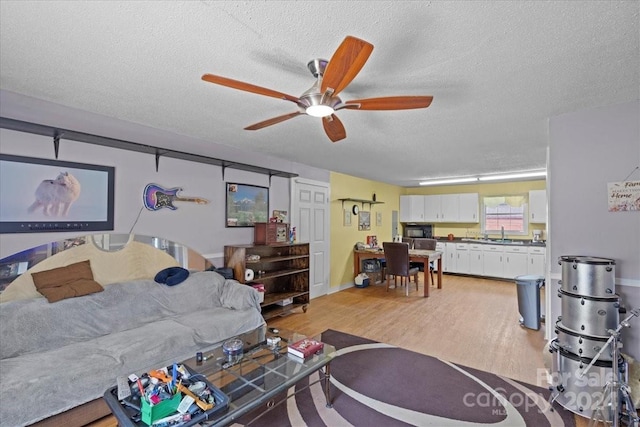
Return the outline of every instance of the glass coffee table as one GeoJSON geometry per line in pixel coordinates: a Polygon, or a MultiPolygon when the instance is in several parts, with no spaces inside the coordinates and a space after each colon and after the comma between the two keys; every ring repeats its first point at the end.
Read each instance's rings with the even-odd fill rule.
{"type": "MultiPolygon", "coordinates": [[[[330,364],[335,354],[335,348],[327,344],[317,353],[303,360],[289,355],[287,351],[287,344],[306,337],[295,332],[271,330],[260,328],[237,337],[244,342],[244,352],[241,358],[236,361],[224,354],[221,346],[194,356],[180,362],[205,377],[207,381],[222,391],[229,399],[228,409],[214,413],[205,420],[198,420],[200,425],[213,426],[225,426],[250,413],[249,417],[259,418],[261,414],[268,411],[276,399],[297,383],[314,373],[319,372],[319,379],[308,386],[322,381],[327,406],[331,408],[330,383],[330,364]],[[281,341],[275,345],[268,345],[267,338],[280,337],[281,341]]],[[[120,426],[146,426],[136,416],[136,410],[117,399],[116,387],[112,387],[105,392],[104,398],[120,426]]]]}

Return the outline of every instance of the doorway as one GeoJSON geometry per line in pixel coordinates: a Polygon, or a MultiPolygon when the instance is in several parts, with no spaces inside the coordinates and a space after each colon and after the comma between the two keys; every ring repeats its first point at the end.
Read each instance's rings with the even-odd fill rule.
{"type": "Polygon", "coordinates": [[[290,227],[296,227],[296,241],[301,242],[308,242],[310,254],[310,268],[309,275],[311,299],[327,294],[329,289],[329,264],[330,244],[329,240],[330,226],[329,197],[330,189],[329,183],[299,178],[293,178],[291,187],[292,191],[291,222],[290,227]]]}

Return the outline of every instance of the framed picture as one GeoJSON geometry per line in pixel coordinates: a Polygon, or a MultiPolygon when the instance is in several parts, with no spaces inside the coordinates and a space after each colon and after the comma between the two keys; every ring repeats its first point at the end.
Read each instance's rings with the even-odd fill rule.
{"type": "Polygon", "coordinates": [[[0,154],[0,234],[9,233],[64,232],[114,230],[115,194],[115,167],[38,158],[0,154]]]}
{"type": "Polygon", "coordinates": [[[261,187],[257,186],[233,183],[226,183],[226,227],[254,227],[255,222],[269,222],[268,206],[269,200],[269,191],[267,187],[261,187]]]}
{"type": "Polygon", "coordinates": [[[376,226],[382,226],[382,212],[376,212],[376,226]]]}
{"type": "Polygon", "coordinates": [[[370,230],[371,225],[370,218],[370,212],[368,211],[360,211],[358,217],[358,230],[361,231],[370,230]]]}
{"type": "Polygon", "coordinates": [[[351,226],[351,211],[347,209],[346,209],[344,210],[343,211],[343,225],[346,226],[351,226]]]}

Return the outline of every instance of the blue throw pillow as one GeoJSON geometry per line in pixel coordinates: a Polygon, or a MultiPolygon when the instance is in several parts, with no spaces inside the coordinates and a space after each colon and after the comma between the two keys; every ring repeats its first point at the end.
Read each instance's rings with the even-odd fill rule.
{"type": "Polygon", "coordinates": [[[169,286],[173,286],[178,284],[186,280],[189,275],[189,271],[181,267],[170,267],[164,269],[157,273],[154,279],[157,283],[161,283],[165,284],[169,286]]]}

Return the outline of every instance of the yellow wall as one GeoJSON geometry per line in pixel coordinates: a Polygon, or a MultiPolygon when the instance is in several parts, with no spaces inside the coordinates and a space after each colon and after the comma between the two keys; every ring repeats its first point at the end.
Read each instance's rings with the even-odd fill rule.
{"type": "MultiPolygon", "coordinates": [[[[515,195],[526,194],[528,198],[528,190],[541,190],[546,189],[546,180],[537,180],[535,181],[528,181],[497,183],[489,183],[462,185],[457,185],[426,187],[419,187],[403,188],[403,194],[407,195],[414,194],[422,194],[427,195],[436,194],[479,193],[480,203],[480,209],[482,209],[482,197],[488,196],[505,195],[515,195]]],[[[481,223],[475,223],[471,224],[463,223],[442,223],[440,224],[434,224],[433,234],[437,237],[445,237],[450,233],[457,237],[475,237],[481,233],[481,223]]],[[[545,224],[529,224],[529,239],[533,238],[533,230],[546,230],[545,224]]],[[[517,236],[517,238],[528,238],[524,236],[517,236]]]]}
{"type": "MultiPolygon", "coordinates": [[[[379,243],[391,240],[391,219],[392,211],[399,211],[399,196],[409,194],[432,194],[479,193],[481,206],[483,196],[528,194],[528,190],[540,190],[546,188],[546,180],[499,183],[406,188],[355,177],[331,171],[330,177],[331,195],[331,229],[330,233],[331,243],[330,282],[331,292],[343,285],[352,284],[354,279],[353,262],[353,248],[356,242],[366,242],[367,235],[376,235],[379,243]],[[371,231],[358,231],[358,216],[351,215],[351,226],[343,226],[343,203],[337,199],[348,198],[371,200],[375,192],[377,201],[385,202],[370,207],[366,204],[362,207],[360,203],[344,201],[344,209],[350,211],[353,204],[357,204],[362,211],[371,211],[371,231]],[[382,226],[376,226],[376,212],[382,212],[382,226]]],[[[434,236],[445,237],[450,233],[457,237],[464,237],[468,234],[480,233],[480,223],[474,224],[434,223],[434,236]]],[[[529,231],[532,239],[532,230],[545,228],[544,224],[530,224],[529,231]]],[[[402,226],[400,223],[400,234],[402,226]]]]}
{"type": "Polygon", "coordinates": [[[376,235],[379,243],[392,240],[391,219],[392,211],[399,211],[399,197],[403,192],[403,187],[368,180],[338,173],[331,172],[330,176],[331,194],[331,234],[330,287],[338,287],[344,284],[353,283],[353,248],[356,242],[366,242],[367,235],[376,235]],[[357,204],[361,211],[371,211],[371,231],[358,231],[358,216],[351,215],[351,226],[343,226],[343,203],[337,199],[344,198],[350,198],[370,200],[375,192],[377,201],[385,203],[372,205],[370,209],[366,203],[363,208],[360,203],[344,201],[344,209],[350,211],[353,204],[357,204]],[[382,212],[382,226],[376,226],[376,212],[382,212]]]}

